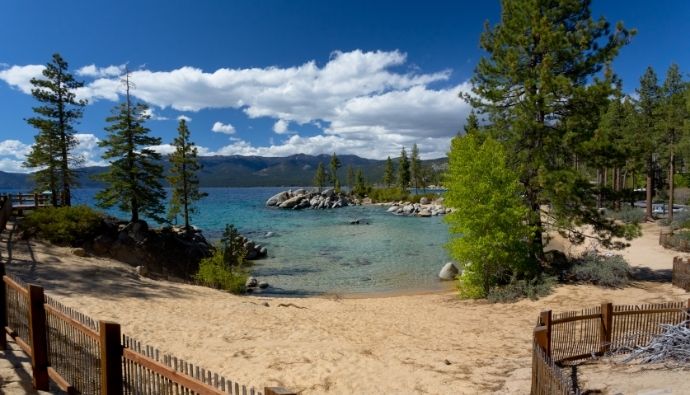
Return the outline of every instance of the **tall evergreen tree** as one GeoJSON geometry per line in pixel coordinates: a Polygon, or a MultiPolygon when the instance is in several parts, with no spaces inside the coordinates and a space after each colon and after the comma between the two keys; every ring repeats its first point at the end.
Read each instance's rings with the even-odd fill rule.
{"type": "Polygon", "coordinates": [[[410,174],[411,180],[416,192],[418,192],[418,189],[422,183],[422,167],[421,162],[419,156],[419,150],[416,143],[415,143],[412,148],[410,159],[410,174]]]}
{"type": "Polygon", "coordinates": [[[327,179],[323,164],[320,161],[319,163],[316,170],[314,178],[314,184],[318,189],[319,192],[321,192],[323,187],[325,186],[327,179]]]}
{"type": "Polygon", "coordinates": [[[387,188],[390,188],[394,181],[394,172],[393,163],[390,157],[391,156],[388,156],[386,162],[382,181],[383,185],[387,188]]]}
{"type": "Polygon", "coordinates": [[[404,146],[401,151],[401,155],[399,159],[398,170],[398,187],[403,191],[407,189],[410,183],[410,164],[404,146]]]}
{"type": "Polygon", "coordinates": [[[478,118],[474,110],[472,110],[468,116],[466,120],[465,124],[463,127],[463,129],[466,135],[469,134],[475,133],[479,131],[479,123],[478,118]]]}
{"type": "Polygon", "coordinates": [[[199,190],[199,184],[198,173],[202,167],[197,157],[198,151],[194,143],[190,141],[190,132],[187,126],[186,120],[180,118],[178,128],[178,135],[173,141],[174,152],[170,155],[169,159],[171,164],[170,173],[168,180],[172,189],[172,196],[168,213],[168,218],[172,220],[178,216],[176,215],[182,214],[185,230],[189,231],[190,227],[190,214],[197,212],[193,204],[208,194],[199,190]]]}
{"type": "Polygon", "coordinates": [[[355,180],[354,185],[352,190],[353,194],[361,196],[366,194],[367,192],[367,185],[362,169],[357,169],[355,176],[355,180]]]}
{"type": "Polygon", "coordinates": [[[646,216],[648,220],[653,219],[652,207],[652,203],[655,181],[656,157],[659,139],[659,113],[661,98],[661,89],[658,84],[657,76],[653,68],[648,67],[640,80],[640,86],[636,91],[638,96],[637,103],[636,102],[638,115],[636,133],[640,154],[644,158],[646,177],[646,216]]]}
{"type": "Polygon", "coordinates": [[[82,116],[86,100],[76,100],[75,90],[83,86],[82,82],[76,81],[68,71],[68,64],[57,52],[42,72],[43,78],[32,78],[31,83],[33,87],[31,95],[43,105],[32,108],[36,115],[26,121],[39,130],[32,148],[24,165],[31,168],[40,168],[36,174],[37,188],[50,190],[52,194],[52,205],[58,205],[58,195],[62,198],[59,203],[65,206],[71,206],[71,187],[76,183],[76,176],[74,168],[82,162],[82,158],[75,156],[73,151],[77,143],[74,126],[82,116]]]}
{"type": "Polygon", "coordinates": [[[163,202],[165,194],[160,181],[164,170],[160,163],[161,155],[147,147],[161,144],[161,138],[149,136],[149,130],[143,123],[151,117],[147,114],[148,106],[142,103],[133,103],[130,91],[133,86],[129,78],[129,72],[126,71],[123,81],[125,88],[125,101],[113,108],[113,115],[105,119],[110,125],[105,128],[108,134],[98,145],[107,149],[102,158],[112,161],[107,173],[102,174],[99,178],[106,183],[106,187],[96,195],[97,205],[104,208],[116,206],[123,211],[131,213],[131,222],[139,221],[141,213],[159,222],[165,222],[161,216],[164,212],[163,202]]]}
{"type": "Polygon", "coordinates": [[[668,215],[668,220],[673,222],[674,186],[675,164],[677,160],[678,147],[687,132],[685,128],[685,123],[688,118],[688,112],[685,104],[687,87],[687,83],[683,81],[677,64],[673,64],[669,68],[667,72],[662,91],[661,116],[661,134],[660,138],[666,148],[666,152],[661,153],[665,158],[668,164],[668,186],[669,190],[668,205],[669,210],[668,215]]]}
{"type": "Polygon", "coordinates": [[[348,165],[347,168],[346,176],[347,180],[347,184],[351,192],[354,188],[355,184],[355,173],[351,165],[348,165]]]}
{"type": "Polygon", "coordinates": [[[507,148],[509,164],[518,171],[525,203],[529,210],[528,223],[535,231],[528,243],[532,263],[544,262],[544,234],[546,225],[542,220],[542,206],[550,205],[550,221],[576,241],[582,241],[585,237],[573,224],[591,223],[604,245],[612,245],[611,237],[624,235],[623,229],[600,215],[596,210],[592,187],[586,178],[574,170],[566,159],[572,156],[573,148],[590,137],[597,125],[585,123],[611,93],[611,78],[597,78],[603,67],[614,59],[620,48],[628,42],[631,33],[619,23],[613,33],[606,19],[593,20],[589,0],[502,0],[501,21],[494,27],[486,26],[479,45],[489,53],[478,64],[472,79],[474,95],[464,97],[482,114],[486,114],[491,134],[507,148]]]}
{"type": "Polygon", "coordinates": [[[340,159],[337,157],[335,152],[334,152],[331,158],[330,163],[330,173],[332,184],[333,182],[334,189],[338,190],[340,185],[337,174],[337,170],[342,166],[340,159]]]}

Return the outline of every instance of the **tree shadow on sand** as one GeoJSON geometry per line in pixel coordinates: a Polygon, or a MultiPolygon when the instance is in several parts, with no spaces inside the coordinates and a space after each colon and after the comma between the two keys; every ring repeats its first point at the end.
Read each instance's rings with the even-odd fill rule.
{"type": "Polygon", "coordinates": [[[659,269],[655,270],[648,267],[632,267],[631,272],[633,279],[637,281],[660,282],[672,282],[672,269],[659,269]]]}

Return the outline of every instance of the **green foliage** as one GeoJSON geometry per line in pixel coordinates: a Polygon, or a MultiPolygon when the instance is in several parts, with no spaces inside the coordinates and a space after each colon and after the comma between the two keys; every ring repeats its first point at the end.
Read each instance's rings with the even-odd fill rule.
{"type": "Polygon", "coordinates": [[[27,118],[27,122],[39,131],[35,138],[35,143],[27,156],[24,166],[38,169],[35,174],[36,190],[51,190],[53,206],[58,204],[58,198],[64,199],[59,204],[70,206],[71,202],[71,195],[70,188],[75,184],[76,176],[74,168],[83,162],[82,158],[72,154],[77,143],[75,136],[74,126],[82,116],[86,100],[76,100],[75,90],[82,87],[83,83],[75,80],[73,76],[68,72],[68,63],[56,52],[42,72],[43,78],[31,78],[32,96],[43,105],[33,108],[36,117],[27,118]]]}
{"type": "Polygon", "coordinates": [[[132,104],[130,93],[131,82],[127,71],[124,81],[126,92],[125,101],[114,108],[112,116],[105,120],[112,124],[105,128],[109,135],[98,145],[107,148],[103,158],[112,162],[107,172],[97,177],[107,184],[105,189],[96,194],[97,206],[105,208],[116,206],[122,211],[131,212],[131,222],[138,221],[140,212],[159,222],[165,222],[161,216],[164,212],[163,202],[165,194],[160,181],[164,170],[160,162],[161,156],[149,147],[161,144],[161,139],[149,136],[149,130],[143,123],[151,117],[147,114],[148,106],[142,103],[132,104]]]}
{"type": "Polygon", "coordinates": [[[410,164],[404,146],[401,151],[401,155],[399,159],[398,168],[398,177],[397,179],[398,187],[403,190],[406,190],[410,183],[410,164]]]}
{"type": "Polygon", "coordinates": [[[623,222],[627,224],[639,224],[645,220],[645,213],[642,209],[635,207],[631,207],[626,205],[618,211],[607,210],[607,216],[612,218],[623,222]]]}
{"type": "Polygon", "coordinates": [[[348,165],[346,175],[347,185],[351,192],[355,187],[355,173],[353,167],[350,165],[348,165]]]}
{"type": "Polygon", "coordinates": [[[326,182],[326,174],[324,170],[323,164],[319,161],[314,178],[314,184],[317,188],[320,193],[322,189],[325,186],[326,182]]]}
{"type": "Polygon", "coordinates": [[[383,177],[382,181],[383,185],[387,188],[390,188],[394,181],[394,174],[393,163],[390,157],[388,155],[385,165],[383,177]]]}
{"type": "Polygon", "coordinates": [[[615,86],[616,77],[610,71],[602,76],[601,70],[616,57],[620,48],[628,43],[632,34],[619,23],[613,32],[605,18],[593,19],[589,1],[555,0],[551,1],[517,0],[503,0],[500,22],[493,27],[487,24],[479,45],[489,53],[479,61],[472,79],[473,95],[463,96],[487,120],[486,133],[504,145],[510,168],[516,170],[529,214],[526,218],[532,230],[528,251],[530,260],[543,261],[543,234],[546,229],[540,208],[550,203],[553,208],[550,213],[559,227],[572,229],[583,224],[593,224],[599,237],[607,239],[617,232],[616,225],[603,221],[592,208],[595,204],[593,186],[570,162],[574,156],[587,156],[583,144],[590,139],[599,122],[599,117],[615,86]]]}
{"type": "Polygon", "coordinates": [[[352,194],[359,196],[363,196],[368,194],[371,189],[368,185],[364,177],[362,169],[358,169],[356,173],[355,178],[354,186],[352,189],[352,194]]]}
{"type": "Polygon", "coordinates": [[[29,233],[33,233],[44,239],[56,244],[63,245],[79,245],[84,242],[93,238],[103,221],[103,215],[85,205],[78,206],[48,207],[39,209],[31,212],[21,221],[20,227],[29,233]]]}
{"type": "Polygon", "coordinates": [[[463,272],[460,282],[461,294],[476,297],[486,297],[493,286],[507,283],[511,278],[534,277],[537,268],[527,258],[527,241],[532,237],[533,229],[525,223],[529,212],[522,202],[520,195],[522,191],[517,173],[507,166],[505,148],[493,138],[487,138],[481,143],[476,135],[470,134],[452,139],[446,185],[448,189],[445,195],[446,203],[456,209],[445,217],[450,226],[450,231],[453,236],[448,246],[451,257],[461,264],[463,272]]]}
{"type": "Polygon", "coordinates": [[[195,277],[200,283],[208,286],[225,290],[236,294],[243,293],[248,275],[244,268],[247,251],[244,246],[242,237],[233,225],[227,224],[222,235],[220,242],[211,257],[203,259],[200,263],[199,271],[195,277]]]}
{"type": "Polygon", "coordinates": [[[331,181],[333,184],[334,189],[339,190],[339,183],[337,174],[337,170],[342,166],[340,159],[337,157],[335,151],[332,156],[329,164],[330,168],[330,173],[331,181]]]}
{"type": "Polygon", "coordinates": [[[591,283],[605,287],[611,287],[618,288],[626,286],[630,283],[632,275],[630,266],[624,258],[619,255],[605,256],[594,253],[587,253],[575,261],[568,272],[567,277],[579,282],[591,283]]]}
{"type": "Polygon", "coordinates": [[[410,179],[415,189],[415,192],[417,192],[418,188],[422,187],[424,174],[419,156],[419,150],[416,143],[415,143],[412,148],[410,159],[410,179]]]}
{"type": "Polygon", "coordinates": [[[178,136],[174,139],[173,144],[175,151],[171,154],[169,159],[171,164],[170,173],[168,180],[172,189],[172,196],[168,213],[168,218],[173,219],[182,213],[185,229],[190,230],[190,214],[197,212],[193,204],[208,195],[206,193],[200,192],[199,187],[198,173],[202,168],[197,157],[197,149],[194,143],[190,141],[190,133],[188,128],[184,119],[179,119],[178,136]]]}
{"type": "Polygon", "coordinates": [[[409,194],[406,190],[402,190],[398,188],[373,188],[369,191],[368,195],[372,200],[372,202],[387,202],[408,201],[409,194]]]}
{"type": "Polygon", "coordinates": [[[492,287],[487,296],[488,301],[492,303],[506,303],[515,302],[521,299],[526,298],[533,300],[549,295],[556,284],[556,279],[552,277],[537,276],[530,280],[523,279],[513,281],[505,285],[492,287]]]}

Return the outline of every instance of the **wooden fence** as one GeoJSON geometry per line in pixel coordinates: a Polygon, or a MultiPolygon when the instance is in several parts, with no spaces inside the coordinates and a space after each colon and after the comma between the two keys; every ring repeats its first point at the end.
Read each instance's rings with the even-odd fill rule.
{"type": "Polygon", "coordinates": [[[660,230],[659,243],[660,245],[666,248],[671,249],[682,252],[690,252],[690,239],[682,236],[678,233],[674,233],[670,228],[663,228],[660,230]]]}
{"type": "Polygon", "coordinates": [[[572,386],[572,380],[559,369],[560,365],[593,358],[609,352],[622,352],[631,351],[635,345],[646,345],[663,331],[661,324],[678,324],[688,319],[690,312],[690,299],[686,302],[672,302],[644,305],[615,305],[606,302],[600,306],[579,311],[564,312],[555,314],[549,310],[541,313],[534,333],[535,352],[533,353],[532,394],[541,394],[552,393],[573,394],[578,392],[572,386]]]}
{"type": "MultiPolygon", "coordinates": [[[[48,390],[50,379],[67,394],[137,394],[151,394],[262,395],[259,391],[229,380],[224,377],[168,355],[161,355],[159,351],[121,334],[120,325],[113,322],[94,320],[79,312],[63,305],[45,294],[42,287],[24,283],[17,278],[4,273],[4,265],[0,265],[1,284],[0,289],[0,324],[8,334],[31,359],[33,387],[39,390],[48,390]]],[[[263,395],[296,395],[294,392],[278,387],[265,387],[263,395]]],[[[3,350],[7,348],[7,338],[2,334],[0,344],[3,350]]]]}
{"type": "Polygon", "coordinates": [[[674,257],[673,264],[672,277],[672,281],[673,285],[681,288],[687,291],[690,291],[690,259],[684,259],[680,257],[674,257]]]}
{"type": "Polygon", "coordinates": [[[42,207],[52,206],[51,195],[47,194],[32,193],[24,194],[18,193],[16,194],[7,194],[0,197],[2,199],[3,203],[7,201],[11,203],[11,208],[9,208],[9,213],[15,212],[19,215],[23,215],[24,211],[36,209],[42,207]]]}
{"type": "Polygon", "coordinates": [[[5,229],[6,225],[10,218],[12,214],[12,201],[11,197],[7,196],[0,196],[0,233],[5,229]]]}

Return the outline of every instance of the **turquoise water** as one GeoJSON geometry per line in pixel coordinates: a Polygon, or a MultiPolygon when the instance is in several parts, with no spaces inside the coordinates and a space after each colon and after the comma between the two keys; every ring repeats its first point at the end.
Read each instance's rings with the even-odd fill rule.
{"type": "MultiPolygon", "coordinates": [[[[192,218],[192,223],[203,230],[208,239],[217,239],[226,223],[234,224],[244,235],[268,248],[269,258],[255,261],[252,271],[254,276],[270,284],[269,293],[304,295],[329,293],[350,294],[400,292],[434,290],[443,288],[437,277],[439,270],[449,259],[444,247],[448,239],[447,227],[442,217],[422,218],[396,216],[386,212],[387,207],[373,206],[354,206],[331,210],[282,210],[263,206],[267,199],[286,188],[204,188],[209,195],[198,204],[198,214],[192,218]],[[354,218],[368,224],[351,225],[354,218]],[[275,234],[270,237],[266,236],[269,231],[275,234]]],[[[93,196],[98,190],[80,189],[74,191],[74,202],[93,205],[93,196]]]]}

